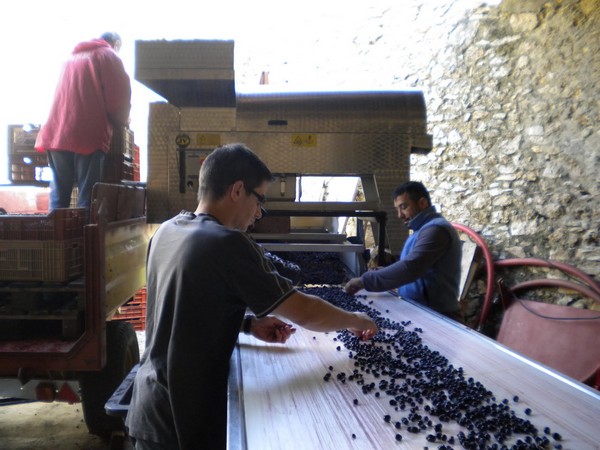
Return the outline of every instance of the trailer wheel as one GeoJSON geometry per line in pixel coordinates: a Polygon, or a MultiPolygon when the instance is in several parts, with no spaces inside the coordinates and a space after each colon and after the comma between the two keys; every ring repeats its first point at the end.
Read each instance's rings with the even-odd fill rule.
{"type": "Polygon", "coordinates": [[[97,435],[108,442],[113,432],[119,432],[124,430],[124,425],[121,418],[108,416],[105,412],[105,404],[135,364],[139,363],[139,348],[134,328],[130,323],[122,321],[108,321],[106,325],[106,341],[107,361],[103,369],[97,372],[81,372],[80,382],[84,419],[90,433],[97,435]]]}

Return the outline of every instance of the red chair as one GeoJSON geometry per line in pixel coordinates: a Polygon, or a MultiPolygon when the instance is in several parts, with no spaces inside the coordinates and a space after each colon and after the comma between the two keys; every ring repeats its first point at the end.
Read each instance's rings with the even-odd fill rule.
{"type": "Polygon", "coordinates": [[[592,288],[571,281],[554,279],[528,281],[508,288],[499,281],[499,289],[505,308],[497,339],[501,343],[523,355],[528,357],[577,380],[597,388],[600,381],[600,311],[570,307],[519,298],[516,292],[539,287],[560,287],[575,291],[591,298],[600,303],[600,294],[596,292],[597,284],[592,288]]]}

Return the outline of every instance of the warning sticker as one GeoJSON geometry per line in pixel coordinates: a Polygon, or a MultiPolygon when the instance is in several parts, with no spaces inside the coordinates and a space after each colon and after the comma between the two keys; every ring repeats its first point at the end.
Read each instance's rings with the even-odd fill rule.
{"type": "Polygon", "coordinates": [[[219,147],[221,144],[221,137],[219,134],[203,133],[197,133],[196,136],[196,140],[195,145],[198,147],[211,147],[209,148],[219,147]]]}
{"type": "Polygon", "coordinates": [[[293,134],[291,138],[291,142],[292,146],[299,147],[317,147],[317,135],[313,134],[293,134]]]}

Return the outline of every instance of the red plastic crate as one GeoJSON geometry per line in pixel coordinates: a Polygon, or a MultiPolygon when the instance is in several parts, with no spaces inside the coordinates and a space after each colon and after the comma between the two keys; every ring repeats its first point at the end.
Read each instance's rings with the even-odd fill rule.
{"type": "Polygon", "coordinates": [[[24,152],[9,155],[9,177],[13,184],[18,184],[47,186],[49,183],[50,170],[48,166],[47,156],[45,153],[41,153],[34,151],[29,152],[24,152]]]}
{"type": "Polygon", "coordinates": [[[0,240],[0,281],[30,281],[63,282],[79,277],[83,274],[83,259],[84,255],[83,238],[77,238],[58,241],[48,240],[0,240]]]}
{"type": "Polygon", "coordinates": [[[124,180],[129,181],[139,181],[139,165],[128,161],[123,154],[112,154],[108,153],[105,159],[103,174],[103,182],[115,183],[119,183],[124,180]]]}
{"type": "Polygon", "coordinates": [[[140,149],[138,145],[134,144],[133,147],[133,155],[132,160],[135,165],[139,166],[140,162],[140,149]]]}
{"type": "Polygon", "coordinates": [[[64,282],[83,275],[84,252],[83,245],[83,228],[85,224],[86,217],[84,208],[67,208],[55,210],[47,215],[29,214],[0,216],[0,281],[31,281],[64,282]]]}
{"type": "Polygon", "coordinates": [[[146,306],[146,288],[142,288],[134,294],[134,297],[129,301],[120,307],[118,309],[113,318],[113,320],[124,320],[133,324],[135,330],[145,330],[146,306]]]}
{"type": "Polygon", "coordinates": [[[134,135],[133,131],[126,127],[114,127],[113,132],[109,153],[107,154],[123,154],[127,160],[132,161],[134,154],[134,135]]]}
{"type": "Polygon", "coordinates": [[[0,216],[0,240],[35,240],[44,241],[53,240],[58,241],[83,237],[83,227],[85,224],[85,208],[66,208],[62,209],[56,209],[47,215],[8,215],[0,216]]]}
{"type": "Polygon", "coordinates": [[[139,181],[139,148],[134,143],[134,132],[125,127],[114,127],[110,149],[105,158],[103,174],[103,182],[118,183],[125,181],[139,181]]]}
{"type": "Polygon", "coordinates": [[[139,319],[128,319],[129,323],[131,323],[136,331],[144,331],[145,329],[145,320],[139,319]]]}
{"type": "Polygon", "coordinates": [[[145,319],[139,318],[140,317],[134,318],[126,318],[118,316],[114,316],[113,319],[114,320],[126,321],[132,324],[135,330],[140,331],[144,331],[145,329],[145,319]]]}
{"type": "Polygon", "coordinates": [[[146,304],[146,287],[142,288],[134,294],[134,297],[132,301],[129,301],[133,304],[134,303],[146,304]]]}
{"type": "Polygon", "coordinates": [[[119,308],[118,308],[117,312],[114,317],[123,318],[130,318],[145,317],[146,312],[145,308],[133,309],[124,309],[123,307],[119,308]]]}

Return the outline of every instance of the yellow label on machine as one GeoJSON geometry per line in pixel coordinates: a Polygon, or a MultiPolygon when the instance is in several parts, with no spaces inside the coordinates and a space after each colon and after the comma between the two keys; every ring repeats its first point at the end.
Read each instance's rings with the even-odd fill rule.
{"type": "Polygon", "coordinates": [[[317,147],[317,135],[313,134],[293,134],[291,138],[291,142],[292,146],[299,147],[317,147]]]}
{"type": "Polygon", "coordinates": [[[221,138],[220,134],[198,133],[196,136],[196,143],[195,143],[197,147],[210,147],[212,148],[221,146],[221,138]]]}

